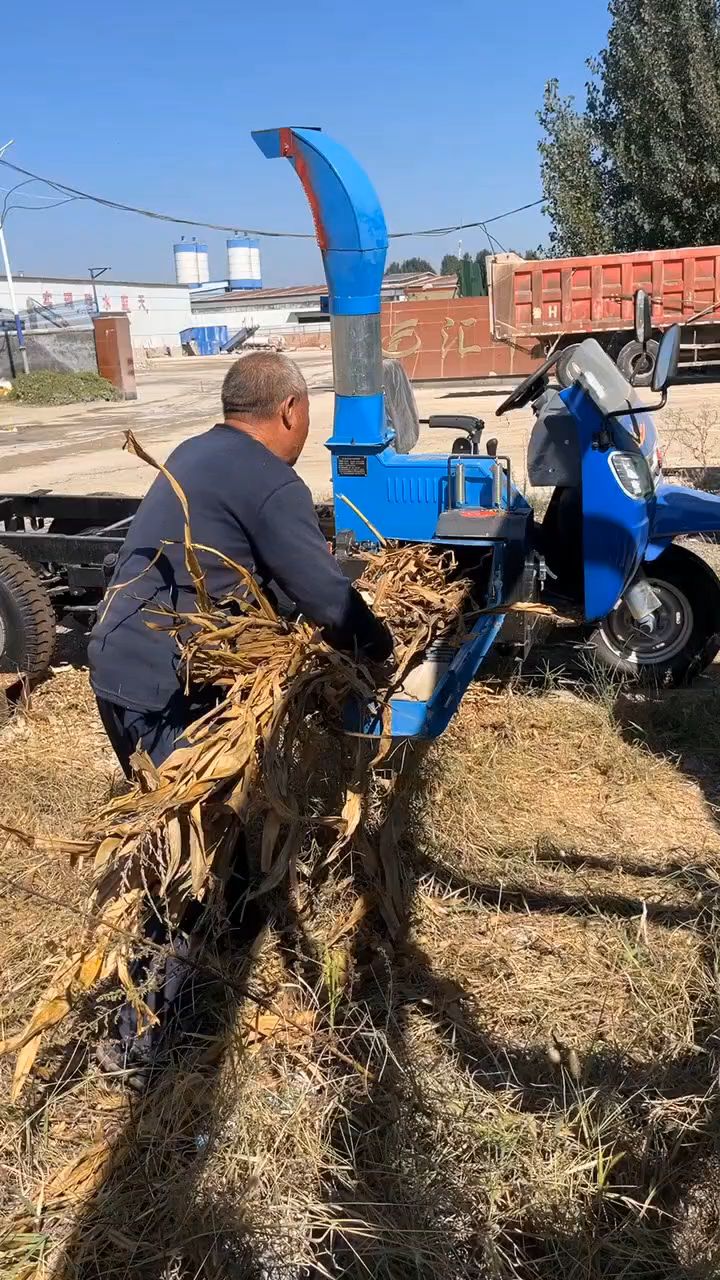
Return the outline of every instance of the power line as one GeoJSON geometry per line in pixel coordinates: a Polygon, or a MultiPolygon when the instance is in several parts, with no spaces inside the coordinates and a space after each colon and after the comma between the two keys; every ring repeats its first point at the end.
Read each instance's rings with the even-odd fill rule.
{"type": "Polygon", "coordinates": [[[437,228],[389,233],[389,238],[394,239],[426,235],[440,236],[467,229],[484,228],[488,225],[545,203],[545,199],[542,197],[535,200],[493,216],[493,217],[437,228]]]}
{"type": "MultiPolygon", "coordinates": [[[[27,198],[32,199],[40,200],[44,202],[54,202],[54,196],[45,196],[38,193],[27,193],[27,198]]],[[[0,186],[0,193],[9,194],[18,189],[18,186],[27,184],[23,183],[24,184],[16,184],[11,188],[7,188],[0,186]]]]}
{"type": "Polygon", "coordinates": [[[77,197],[71,196],[40,206],[41,205],[10,204],[4,210],[2,218],[3,224],[9,212],[14,210],[31,211],[47,211],[53,208],[75,201],[77,197]]]}
{"type": "MultiPolygon", "coordinates": [[[[85,192],[66,184],[33,173],[0,157],[0,163],[28,179],[42,182],[68,198],[87,200],[108,208],[174,224],[226,232],[237,233],[239,224],[220,224],[171,215],[127,204],[85,192]]],[[[543,204],[543,197],[485,219],[439,227],[388,233],[391,239],[431,236],[441,236],[468,229],[481,228],[543,204]]],[[[270,238],[315,239],[314,234],[253,228],[243,228],[246,235],[270,238]]]]}

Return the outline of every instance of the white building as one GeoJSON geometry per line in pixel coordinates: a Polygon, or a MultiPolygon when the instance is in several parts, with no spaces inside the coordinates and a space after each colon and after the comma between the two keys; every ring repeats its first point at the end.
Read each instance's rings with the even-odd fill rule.
{"type": "MultiPolygon", "coordinates": [[[[123,311],[128,314],[133,348],[139,358],[148,350],[169,351],[174,355],[181,353],[180,331],[195,324],[190,307],[190,291],[184,285],[120,281],[99,277],[94,283],[86,278],[61,278],[25,275],[13,276],[18,309],[31,318],[35,313],[39,323],[43,323],[43,309],[50,324],[53,311],[58,308],[58,315],[73,323],[73,309],[77,307],[77,319],[86,323],[88,314],[94,312],[96,292],[98,311],[123,311]]],[[[0,309],[11,308],[10,293],[6,278],[0,275],[0,309]]]]}
{"type": "Polygon", "coordinates": [[[280,333],[304,327],[329,329],[329,315],[321,310],[321,298],[327,295],[327,285],[297,286],[229,291],[223,290],[222,285],[213,288],[211,284],[189,292],[194,326],[227,325],[230,334],[244,327],[255,327],[280,333]]]}
{"type": "MultiPolygon", "coordinates": [[[[194,326],[227,325],[230,334],[244,327],[257,327],[264,332],[270,330],[280,335],[297,336],[303,333],[323,331],[329,336],[329,314],[323,304],[328,292],[326,284],[228,291],[226,282],[208,282],[189,291],[194,326]]],[[[393,274],[385,277],[381,289],[382,302],[405,300],[411,290],[430,289],[437,279],[446,282],[448,278],[434,276],[431,272],[393,274]]]]}

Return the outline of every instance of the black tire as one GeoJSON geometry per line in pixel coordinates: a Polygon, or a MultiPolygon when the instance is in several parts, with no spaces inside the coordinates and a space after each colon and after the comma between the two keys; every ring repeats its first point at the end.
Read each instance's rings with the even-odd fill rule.
{"type": "Polygon", "coordinates": [[[617,366],[627,381],[632,385],[638,387],[646,387],[651,385],[659,345],[656,340],[652,339],[647,342],[645,349],[638,340],[631,340],[623,346],[617,357],[617,366]]]}
{"type": "Polygon", "coordinates": [[[603,665],[639,683],[655,687],[680,685],[689,682],[709,665],[720,650],[720,582],[708,565],[689,549],[672,545],[645,569],[648,580],[663,601],[658,631],[651,637],[639,630],[622,601],[591,635],[590,646],[598,661],[603,665]]]}
{"type": "Polygon", "coordinates": [[[577,352],[579,348],[579,344],[573,344],[564,348],[558,360],[555,371],[557,380],[561,388],[567,388],[574,384],[575,379],[570,369],[570,364],[574,356],[577,352]]]}
{"type": "Polygon", "coordinates": [[[8,549],[0,547],[0,671],[20,672],[34,678],[45,671],[51,659],[55,643],[55,617],[50,599],[36,576],[24,560],[8,549]]]}

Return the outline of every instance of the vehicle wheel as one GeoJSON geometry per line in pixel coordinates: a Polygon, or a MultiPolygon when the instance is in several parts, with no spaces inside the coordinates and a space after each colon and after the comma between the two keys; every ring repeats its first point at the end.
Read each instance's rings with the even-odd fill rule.
{"type": "Polygon", "coordinates": [[[41,674],[49,664],[55,644],[55,617],[49,597],[36,576],[24,560],[8,549],[0,547],[0,671],[18,671],[31,677],[41,674]]]}
{"type": "Polygon", "coordinates": [[[571,363],[579,348],[579,344],[572,344],[563,350],[558,360],[555,371],[558,382],[563,389],[567,388],[573,385],[575,378],[574,374],[571,368],[571,363]]]}
{"type": "Polygon", "coordinates": [[[646,387],[651,385],[659,345],[656,340],[650,339],[644,349],[641,343],[636,340],[632,340],[625,344],[619,353],[616,362],[619,370],[631,385],[639,387],[646,387]]]}
{"type": "Polygon", "coordinates": [[[702,559],[684,547],[671,546],[646,569],[648,581],[662,602],[654,634],[641,631],[623,600],[591,635],[590,644],[598,660],[604,665],[641,683],[656,686],[678,685],[690,681],[710,664],[720,649],[720,583],[714,573],[702,559]]]}

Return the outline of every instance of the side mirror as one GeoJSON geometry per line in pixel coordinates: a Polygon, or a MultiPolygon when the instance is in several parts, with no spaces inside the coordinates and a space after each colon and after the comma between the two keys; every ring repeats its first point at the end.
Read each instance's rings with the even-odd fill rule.
{"type": "Polygon", "coordinates": [[[652,382],[652,390],[659,393],[664,393],[677,372],[679,359],[681,330],[680,325],[675,325],[664,332],[659,344],[654,367],[652,382]]]}
{"type": "Polygon", "coordinates": [[[645,348],[651,336],[652,327],[651,306],[651,297],[644,289],[638,289],[634,296],[634,327],[636,339],[645,348]]]}

